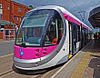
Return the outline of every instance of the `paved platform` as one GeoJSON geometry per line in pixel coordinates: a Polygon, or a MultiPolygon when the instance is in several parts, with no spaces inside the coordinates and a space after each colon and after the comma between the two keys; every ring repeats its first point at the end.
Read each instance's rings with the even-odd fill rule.
{"type": "Polygon", "coordinates": [[[93,46],[87,51],[90,52],[90,56],[89,54],[90,60],[86,69],[84,76],[84,78],[100,78],[100,40],[95,40],[93,46]]]}
{"type": "Polygon", "coordinates": [[[67,63],[58,71],[50,78],[100,78],[100,40],[94,40],[92,41],[83,49],[77,54],[67,63]]]}

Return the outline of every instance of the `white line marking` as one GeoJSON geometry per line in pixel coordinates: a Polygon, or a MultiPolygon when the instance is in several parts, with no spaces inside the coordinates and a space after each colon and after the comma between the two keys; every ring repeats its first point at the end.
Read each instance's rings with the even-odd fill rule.
{"type": "Polygon", "coordinates": [[[0,56],[0,58],[1,58],[13,55],[13,53],[9,54],[3,56],[0,56]]]}
{"type": "Polygon", "coordinates": [[[72,58],[60,69],[53,75],[49,78],[54,78],[58,73],[62,71],[62,68],[63,70],[66,66],[67,65],[77,56],[78,56],[81,51],[79,51],[76,55],[72,56],[74,57],[72,58]]]}

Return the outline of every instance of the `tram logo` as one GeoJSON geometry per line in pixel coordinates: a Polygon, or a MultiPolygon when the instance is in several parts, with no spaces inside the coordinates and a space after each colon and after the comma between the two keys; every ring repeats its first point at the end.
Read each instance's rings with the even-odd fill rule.
{"type": "Polygon", "coordinates": [[[19,52],[22,57],[24,54],[23,50],[22,52],[22,47],[21,49],[20,47],[19,52]]]}

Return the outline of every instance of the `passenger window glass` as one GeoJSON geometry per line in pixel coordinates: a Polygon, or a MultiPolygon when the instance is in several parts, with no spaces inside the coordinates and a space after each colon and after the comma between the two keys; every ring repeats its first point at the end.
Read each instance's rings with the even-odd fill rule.
{"type": "Polygon", "coordinates": [[[18,35],[18,39],[16,39],[16,41],[18,44],[22,43],[22,39],[23,35],[21,34],[23,34],[21,30],[21,28],[18,33],[21,33],[18,35]]]}
{"type": "Polygon", "coordinates": [[[50,45],[54,45],[59,44],[59,43],[61,39],[63,34],[63,29],[64,31],[63,26],[63,22],[60,15],[58,15],[60,14],[56,12],[56,13],[53,18],[48,27],[48,30],[46,36],[44,44],[45,42],[45,46],[50,45]]]}
{"type": "Polygon", "coordinates": [[[77,26],[77,32],[78,38],[77,38],[79,42],[80,40],[80,26],[77,26]]]}

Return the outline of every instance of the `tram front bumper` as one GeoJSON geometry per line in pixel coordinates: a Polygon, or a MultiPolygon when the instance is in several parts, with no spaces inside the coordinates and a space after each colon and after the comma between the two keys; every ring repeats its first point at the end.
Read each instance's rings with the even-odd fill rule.
{"type": "Polygon", "coordinates": [[[16,57],[14,57],[14,66],[19,69],[26,70],[34,70],[32,69],[38,66],[39,66],[40,60],[41,59],[32,59],[28,60],[24,59],[20,59],[16,57]]]}

